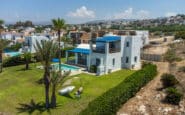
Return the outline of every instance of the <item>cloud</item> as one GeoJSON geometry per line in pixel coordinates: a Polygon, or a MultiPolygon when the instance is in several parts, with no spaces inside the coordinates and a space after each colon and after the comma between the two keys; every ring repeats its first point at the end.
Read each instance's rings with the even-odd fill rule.
{"type": "Polygon", "coordinates": [[[68,16],[72,17],[81,18],[95,18],[96,16],[95,17],[95,12],[91,10],[89,10],[85,7],[87,6],[83,6],[81,7],[77,9],[75,9],[77,10],[73,12],[69,12],[68,15],[68,16]]]}
{"type": "Polygon", "coordinates": [[[141,10],[136,12],[134,12],[133,8],[129,8],[127,9],[122,12],[114,14],[113,18],[114,16],[114,19],[146,19],[150,17],[150,12],[145,10],[141,10]]]}
{"type": "Polygon", "coordinates": [[[114,16],[115,19],[122,19],[120,18],[128,19],[132,18],[133,14],[133,8],[130,8],[122,12],[118,13],[117,12],[114,16]]]}
{"type": "Polygon", "coordinates": [[[150,15],[149,11],[143,10],[141,10],[137,12],[136,15],[139,19],[148,19],[150,15]]]}
{"type": "Polygon", "coordinates": [[[178,14],[174,12],[173,12],[168,12],[164,15],[167,17],[174,16],[178,14]]]}

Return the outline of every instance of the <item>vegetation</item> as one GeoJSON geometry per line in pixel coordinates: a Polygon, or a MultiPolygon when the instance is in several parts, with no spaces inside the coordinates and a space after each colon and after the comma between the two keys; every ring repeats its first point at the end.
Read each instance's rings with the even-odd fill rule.
{"type": "Polygon", "coordinates": [[[83,110],[80,114],[83,115],[111,115],[116,114],[117,111],[123,103],[124,103],[136,94],[140,89],[142,87],[145,85],[156,76],[157,72],[157,69],[155,65],[149,64],[147,65],[145,65],[144,68],[136,72],[130,76],[128,77],[118,85],[104,93],[104,94],[100,96],[91,102],[89,104],[87,108],[83,110]]]}
{"type": "Polygon", "coordinates": [[[4,48],[9,44],[9,41],[2,39],[0,39],[0,74],[2,72],[3,68],[3,54],[2,56],[4,48]]]}
{"type": "MultiPolygon", "coordinates": [[[[66,24],[65,25],[65,20],[63,19],[57,18],[59,19],[53,19],[52,21],[54,30],[56,30],[58,34],[58,41],[59,45],[58,43],[59,48],[58,50],[59,54],[59,57],[57,58],[61,59],[61,30],[65,28],[66,24]]],[[[59,71],[61,74],[61,60],[59,60],[59,71]]]]}
{"type": "Polygon", "coordinates": [[[185,73],[185,66],[183,66],[179,68],[179,71],[181,71],[185,73]]]}
{"type": "Polygon", "coordinates": [[[65,77],[69,76],[70,72],[71,71],[65,72],[61,75],[62,74],[58,71],[52,71],[51,74],[51,82],[52,90],[51,103],[51,107],[54,108],[57,106],[56,103],[56,89],[60,82],[64,80],[65,77]]]}
{"type": "Polygon", "coordinates": [[[33,21],[26,20],[28,21],[23,22],[19,21],[15,23],[17,24],[14,25],[15,29],[17,27],[33,27],[34,26],[32,22],[33,21]]]}
{"type": "Polygon", "coordinates": [[[173,87],[169,87],[168,89],[167,87],[167,96],[165,97],[165,101],[168,103],[176,105],[178,105],[181,100],[183,96],[183,93],[182,93],[177,89],[173,87]]]}
{"type": "Polygon", "coordinates": [[[22,44],[21,43],[17,43],[14,45],[9,46],[11,47],[7,47],[7,49],[14,51],[19,51],[19,50],[22,46],[22,44]]]}
{"type": "Polygon", "coordinates": [[[31,60],[32,56],[30,52],[26,52],[22,55],[24,56],[25,64],[25,70],[28,70],[29,68],[29,64],[31,60]]]}
{"type": "Polygon", "coordinates": [[[95,65],[91,65],[90,68],[90,72],[96,73],[97,71],[97,66],[95,65]]]}
{"type": "Polygon", "coordinates": [[[41,44],[37,41],[36,40],[36,44],[35,48],[37,53],[36,54],[39,58],[41,61],[42,66],[43,64],[44,70],[44,74],[43,78],[45,87],[45,103],[46,108],[49,108],[49,94],[50,78],[51,80],[50,76],[50,73],[51,61],[56,55],[58,49],[58,45],[52,41],[42,41],[41,44]]]}
{"type": "Polygon", "coordinates": [[[170,63],[174,63],[172,62],[176,61],[180,59],[176,56],[175,50],[176,49],[172,48],[170,49],[166,52],[164,56],[164,60],[168,61],[170,63]]]}
{"type": "Polygon", "coordinates": [[[158,32],[156,31],[165,32],[174,32],[185,31],[185,25],[179,25],[173,24],[175,25],[164,25],[156,26],[146,27],[142,27],[138,26],[133,29],[145,30],[149,30],[151,32],[158,32]]]}
{"type": "MultiPolygon", "coordinates": [[[[61,115],[59,114],[68,115],[73,115],[78,114],[81,110],[86,108],[89,102],[101,95],[108,90],[114,87],[130,75],[134,73],[136,71],[126,70],[122,70],[106,75],[100,76],[102,77],[97,77],[93,75],[85,74],[81,74],[69,77],[64,79],[64,81],[68,80],[72,81],[70,85],[74,85],[76,88],[68,97],[66,96],[61,96],[57,94],[57,108],[55,109],[51,109],[49,110],[45,109],[45,104],[44,102],[45,96],[43,95],[45,91],[44,90],[43,84],[39,84],[38,82],[42,77],[44,70],[37,69],[34,64],[30,64],[30,68],[33,68],[28,71],[23,71],[24,65],[9,67],[5,68],[6,72],[5,70],[1,75],[0,73],[0,87],[4,90],[1,90],[0,95],[0,109],[3,114],[28,114],[39,115],[37,114],[47,115],[52,113],[54,115],[61,115]],[[84,89],[80,99],[76,99],[74,95],[74,94],[81,85],[84,89]]],[[[59,85],[56,89],[56,91],[57,91],[64,87],[60,82],[59,85]]],[[[37,65],[39,65],[38,62],[37,65]]]]}
{"type": "Polygon", "coordinates": [[[174,85],[178,84],[178,82],[174,75],[166,73],[162,75],[161,78],[162,83],[164,88],[171,87],[176,86],[174,85]]]}
{"type": "Polygon", "coordinates": [[[185,31],[178,31],[180,32],[176,32],[175,37],[175,39],[179,39],[180,38],[185,40],[185,31]]]}

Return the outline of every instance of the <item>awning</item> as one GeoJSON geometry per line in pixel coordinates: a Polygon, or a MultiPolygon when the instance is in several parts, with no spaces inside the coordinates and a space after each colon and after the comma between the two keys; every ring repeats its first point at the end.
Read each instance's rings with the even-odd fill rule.
{"type": "Polygon", "coordinates": [[[91,51],[88,49],[76,48],[72,50],[68,50],[68,52],[79,53],[86,54],[90,54],[91,51]]]}
{"type": "Polygon", "coordinates": [[[53,57],[52,62],[59,62],[59,59],[58,58],[54,58],[53,57]]]}
{"type": "Polygon", "coordinates": [[[105,36],[101,38],[97,38],[96,41],[97,42],[112,42],[121,40],[121,37],[119,36],[105,36]]]}

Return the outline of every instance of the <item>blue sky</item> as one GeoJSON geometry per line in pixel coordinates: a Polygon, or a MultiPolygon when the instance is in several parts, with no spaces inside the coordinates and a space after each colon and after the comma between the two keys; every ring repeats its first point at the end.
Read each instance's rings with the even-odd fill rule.
{"type": "Polygon", "coordinates": [[[140,19],[160,17],[174,15],[179,13],[184,14],[185,14],[185,0],[0,0],[0,19],[2,19],[9,23],[10,22],[15,22],[20,20],[22,21],[27,20],[31,20],[34,22],[42,22],[49,21],[54,18],[60,17],[65,19],[67,23],[82,23],[88,21],[94,20],[109,19],[140,19]]]}

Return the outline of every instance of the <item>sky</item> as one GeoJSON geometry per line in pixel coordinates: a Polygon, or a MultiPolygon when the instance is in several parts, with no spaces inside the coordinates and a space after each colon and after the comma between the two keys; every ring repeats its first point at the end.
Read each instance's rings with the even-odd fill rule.
{"type": "Polygon", "coordinates": [[[67,23],[74,23],[72,24],[82,23],[95,20],[99,20],[120,19],[144,19],[161,17],[168,16],[172,16],[178,14],[185,14],[185,0],[0,0],[0,19],[2,19],[7,23],[14,23],[18,21],[21,21],[30,20],[36,23],[45,22],[49,22],[54,18],[63,18],[65,19],[67,23]]]}

